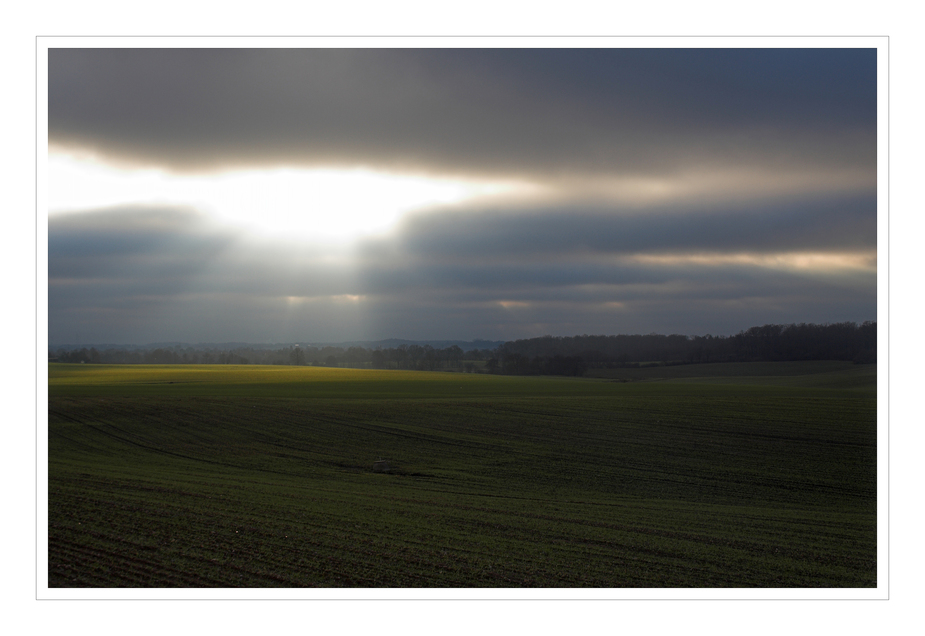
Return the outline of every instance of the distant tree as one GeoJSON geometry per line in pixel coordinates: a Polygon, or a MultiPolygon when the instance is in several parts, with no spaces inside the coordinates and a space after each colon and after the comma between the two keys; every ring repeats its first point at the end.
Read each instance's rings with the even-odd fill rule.
{"type": "Polygon", "coordinates": [[[369,350],[368,352],[364,347],[353,346],[348,349],[344,355],[345,361],[349,366],[362,367],[364,363],[371,359],[369,350]]]}
{"type": "Polygon", "coordinates": [[[457,345],[453,345],[443,350],[445,358],[452,366],[459,368],[464,354],[463,350],[457,345]]]}
{"type": "Polygon", "coordinates": [[[305,364],[305,355],[299,346],[295,346],[290,352],[289,356],[290,364],[294,365],[301,366],[305,364]]]}
{"type": "Polygon", "coordinates": [[[399,369],[404,368],[408,357],[408,347],[405,343],[398,347],[390,350],[393,359],[399,369]]]}
{"type": "Polygon", "coordinates": [[[427,370],[435,370],[438,361],[437,352],[431,345],[424,345],[422,353],[422,357],[420,363],[420,368],[427,370]]]}
{"type": "Polygon", "coordinates": [[[525,375],[530,373],[532,369],[530,361],[527,357],[519,353],[510,353],[504,355],[501,361],[501,369],[503,374],[520,375],[525,375]]]}
{"type": "Polygon", "coordinates": [[[411,369],[417,369],[421,368],[420,363],[424,356],[424,349],[420,345],[412,344],[407,346],[407,353],[411,369]]]}

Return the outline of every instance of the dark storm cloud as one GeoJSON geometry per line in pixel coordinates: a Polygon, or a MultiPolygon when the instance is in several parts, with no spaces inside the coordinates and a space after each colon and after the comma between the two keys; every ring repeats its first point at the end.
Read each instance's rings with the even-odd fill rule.
{"type": "Polygon", "coordinates": [[[876,248],[877,206],[873,196],[796,200],[780,200],[720,207],[672,207],[637,209],[568,206],[521,210],[511,209],[470,209],[412,216],[404,223],[396,245],[368,243],[369,255],[401,253],[409,258],[417,256],[436,257],[447,263],[476,258],[500,261],[583,252],[624,253],[683,251],[752,252],[799,251],[839,251],[876,248]]]}
{"type": "MultiPolygon", "coordinates": [[[[196,341],[242,340],[269,341],[294,339],[307,322],[295,320],[287,306],[287,297],[329,297],[350,293],[354,286],[352,266],[336,259],[336,252],[315,247],[308,256],[303,246],[260,243],[212,223],[191,209],[180,208],[132,207],[53,216],[49,220],[49,280],[48,291],[50,342],[73,342],[76,334],[85,342],[138,343],[186,338],[196,341]]],[[[311,304],[313,325],[349,339],[356,322],[340,308],[311,304]]]]}
{"type": "Polygon", "coordinates": [[[692,166],[740,165],[874,169],[877,53],[872,49],[723,49],[437,50],[53,49],[49,51],[49,142],[92,149],[110,157],[183,169],[260,164],[366,165],[384,168],[503,175],[594,173],[667,174],[692,166]]]}
{"type": "Polygon", "coordinates": [[[676,123],[720,128],[733,123],[816,127],[823,124],[868,126],[876,114],[876,94],[873,88],[876,75],[876,56],[874,50],[848,49],[519,49],[503,50],[475,50],[463,51],[438,50],[427,53],[424,62],[430,68],[457,74],[468,71],[483,76],[496,76],[517,87],[517,92],[535,97],[553,95],[605,115],[633,113],[643,121],[656,119],[664,125],[663,117],[668,116],[676,123]]]}
{"type": "Polygon", "coordinates": [[[111,208],[92,213],[49,218],[49,280],[64,278],[130,277],[133,272],[156,273],[161,280],[191,276],[235,240],[231,234],[214,229],[193,210],[136,206],[111,208]]]}
{"type": "MultiPolygon", "coordinates": [[[[574,288],[542,294],[522,293],[523,305],[504,305],[486,300],[486,295],[467,297],[448,294],[401,294],[372,297],[366,302],[367,328],[371,334],[420,334],[413,337],[437,338],[442,333],[454,333],[465,339],[481,338],[510,339],[545,335],[608,334],[633,333],[732,334],[750,326],[770,323],[831,322],[834,318],[862,322],[876,315],[876,300],[869,295],[870,287],[846,290],[781,273],[765,273],[764,279],[773,278],[778,282],[772,289],[761,289],[745,283],[736,285],[722,279],[727,274],[739,275],[732,267],[712,271],[714,283],[706,288],[688,286],[682,277],[672,285],[630,285],[590,291],[574,288]]],[[[760,282],[758,275],[751,282],[760,282]]]]}
{"type": "MultiPolygon", "coordinates": [[[[867,320],[876,310],[876,274],[872,270],[824,272],[767,267],[758,262],[639,260],[639,256],[671,255],[665,245],[683,252],[711,244],[681,220],[700,215],[668,210],[624,218],[592,215],[589,227],[574,210],[560,214],[492,213],[495,223],[466,225],[461,218],[423,216],[404,225],[401,231],[350,254],[297,244],[283,245],[242,238],[186,209],[142,208],[97,211],[49,219],[49,334],[53,342],[72,341],[77,333],[88,342],[143,342],[183,339],[195,341],[339,339],[402,337],[510,338],[545,334],[614,333],[621,329],[721,333],[727,324],[740,328],[772,320],[801,321],[824,306],[843,319],[867,320]],[[679,227],[660,240],[666,219],[677,221],[679,227]],[[610,240],[595,239],[603,231],[610,240]]],[[[795,233],[809,236],[834,251],[868,250],[871,242],[849,228],[870,223],[869,202],[858,200],[792,207],[790,215],[779,212],[779,222],[796,223],[795,233]],[[838,210],[842,227],[825,238],[813,228],[834,222],[828,210],[838,210]]],[[[750,224],[735,225],[741,210],[719,211],[704,231],[732,226],[713,246],[734,255],[758,243],[770,251],[791,246],[774,238],[770,228],[747,232],[750,224]]]]}
{"type": "MultiPolygon", "coordinates": [[[[713,312],[721,311],[724,305],[762,298],[771,306],[786,299],[792,304],[797,297],[808,306],[827,298],[841,298],[842,302],[859,303],[871,310],[875,303],[876,275],[868,271],[852,272],[831,272],[825,275],[792,268],[769,268],[757,263],[740,262],[643,264],[625,263],[602,264],[589,262],[579,257],[553,266],[538,264],[535,268],[507,266],[488,267],[475,262],[453,268],[437,268],[422,265],[392,272],[389,277],[368,270],[366,283],[359,290],[369,295],[371,304],[394,303],[404,307],[408,316],[417,315],[422,307],[455,307],[462,317],[492,311],[509,310],[510,316],[534,315],[538,321],[549,310],[564,311],[571,307],[571,319],[580,323],[585,315],[599,312],[608,305],[618,312],[655,303],[675,303],[679,306],[713,304],[713,312]]],[[[699,317],[701,322],[708,324],[706,317],[699,317]]]]}
{"type": "Polygon", "coordinates": [[[107,289],[106,294],[150,297],[188,292],[205,293],[229,292],[254,296],[342,294],[350,268],[331,263],[327,253],[314,249],[315,259],[306,256],[299,246],[259,243],[209,221],[193,210],[178,208],[132,207],[54,216],[49,219],[49,282],[52,287],[60,286],[107,289]]]}
{"type": "Polygon", "coordinates": [[[378,333],[414,333],[414,328],[435,333],[441,328],[472,337],[506,338],[550,334],[647,332],[730,333],[757,323],[814,321],[867,320],[876,315],[876,269],[871,259],[876,249],[876,202],[871,196],[774,201],[724,207],[671,207],[621,210],[579,208],[462,210],[413,216],[391,238],[367,242],[359,252],[358,293],[366,294],[369,322],[378,333]],[[797,254],[830,255],[836,262],[843,254],[854,255],[855,264],[830,267],[800,264],[787,256],[797,254]]]}
{"type": "Polygon", "coordinates": [[[522,265],[486,265],[475,262],[451,267],[442,267],[423,263],[384,273],[380,270],[367,270],[362,284],[357,287],[359,293],[374,295],[418,296],[432,300],[470,302],[514,301],[537,302],[607,302],[646,298],[667,294],[678,300],[732,298],[758,293],[773,296],[791,293],[799,289],[815,289],[823,285],[861,293],[870,291],[876,283],[876,274],[868,271],[817,274],[785,268],[769,268],[759,263],[738,262],[696,263],[684,261],[661,264],[625,262],[600,263],[579,258],[563,260],[556,265],[537,263],[533,267],[522,265]]]}

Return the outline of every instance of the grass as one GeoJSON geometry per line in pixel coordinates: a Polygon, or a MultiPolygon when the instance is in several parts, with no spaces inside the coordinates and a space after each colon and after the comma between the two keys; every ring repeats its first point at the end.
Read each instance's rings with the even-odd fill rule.
{"type": "Polygon", "coordinates": [[[103,586],[622,587],[869,587],[876,586],[876,400],[872,367],[805,364],[784,366],[691,365],[684,377],[590,378],[527,378],[465,374],[284,367],[49,365],[49,586],[103,586]],[[393,463],[388,475],[371,471],[379,456],[393,463]]]}

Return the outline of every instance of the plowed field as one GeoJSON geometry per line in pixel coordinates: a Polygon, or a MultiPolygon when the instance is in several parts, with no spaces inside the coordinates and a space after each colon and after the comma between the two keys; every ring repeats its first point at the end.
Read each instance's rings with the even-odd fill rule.
{"type": "Polygon", "coordinates": [[[467,374],[275,367],[51,365],[49,381],[48,579],[50,587],[340,587],[876,587],[876,376],[873,367],[787,363],[724,371],[723,365],[691,366],[669,378],[637,370],[632,378],[520,378],[467,374]],[[381,458],[389,461],[390,472],[374,472],[371,465],[381,458]]]}

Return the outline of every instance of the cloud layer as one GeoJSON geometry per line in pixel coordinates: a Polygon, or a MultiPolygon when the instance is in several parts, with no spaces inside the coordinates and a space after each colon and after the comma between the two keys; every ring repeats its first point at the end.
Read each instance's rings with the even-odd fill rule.
{"type": "Polygon", "coordinates": [[[506,211],[420,215],[391,237],[369,240],[350,250],[246,240],[210,224],[194,212],[174,209],[109,210],[52,219],[49,226],[50,332],[70,342],[69,332],[93,333],[95,323],[107,324],[96,339],[116,328],[131,342],[133,332],[151,333],[149,340],[176,339],[173,329],[193,341],[254,340],[346,340],[358,338],[521,337],[546,334],[650,332],[733,333],[744,325],[794,321],[861,320],[877,315],[873,201],[863,200],[792,203],[781,210],[665,211],[661,214],[629,214],[624,217],[593,210],[506,211]]]}
{"type": "Polygon", "coordinates": [[[243,341],[330,341],[369,338],[507,338],[585,333],[729,333],[767,323],[876,319],[876,50],[870,49],[311,50],[56,49],[49,51],[49,151],[93,156],[114,166],[154,168],[182,173],[268,167],[364,168],[402,174],[513,179],[538,186],[540,194],[500,203],[464,202],[407,215],[391,233],[339,247],[295,232],[284,241],[259,240],[218,223],[193,205],[130,204],[49,217],[49,338],[53,342],[243,341]]]}
{"type": "Polygon", "coordinates": [[[741,166],[760,168],[872,169],[874,162],[876,99],[875,50],[787,49],[597,49],[543,50],[523,49],[369,50],[52,49],[49,53],[49,138],[54,145],[86,147],[117,159],[188,169],[260,164],[361,165],[456,173],[571,175],[601,174],[668,175],[692,169],[741,166]]]}

